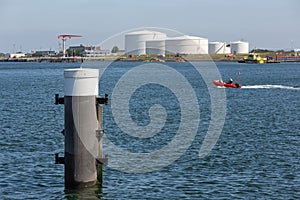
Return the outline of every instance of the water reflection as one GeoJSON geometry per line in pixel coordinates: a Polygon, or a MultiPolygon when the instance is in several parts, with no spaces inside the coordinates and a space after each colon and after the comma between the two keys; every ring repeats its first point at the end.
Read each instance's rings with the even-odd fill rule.
{"type": "Polygon", "coordinates": [[[96,200],[103,199],[102,186],[95,185],[90,187],[78,189],[65,189],[65,199],[72,200],[82,200],[80,199],[96,200]]]}

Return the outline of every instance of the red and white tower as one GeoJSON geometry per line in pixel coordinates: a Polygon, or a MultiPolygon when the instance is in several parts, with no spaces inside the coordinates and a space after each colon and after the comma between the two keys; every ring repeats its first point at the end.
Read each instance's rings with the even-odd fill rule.
{"type": "Polygon", "coordinates": [[[62,39],[63,43],[63,57],[66,57],[66,40],[68,39],[81,37],[83,36],[77,35],[71,35],[67,34],[65,35],[58,35],[58,39],[62,39]]]}

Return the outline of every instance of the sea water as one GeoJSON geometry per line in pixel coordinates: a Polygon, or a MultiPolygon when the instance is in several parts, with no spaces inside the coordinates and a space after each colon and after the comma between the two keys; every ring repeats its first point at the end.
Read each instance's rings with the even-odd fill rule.
{"type": "MultiPolygon", "coordinates": [[[[199,125],[195,137],[186,151],[173,162],[161,168],[137,173],[106,166],[103,171],[103,188],[93,187],[80,190],[64,190],[64,166],[54,164],[54,153],[64,153],[64,136],[60,133],[64,127],[64,111],[62,105],[54,105],[54,94],[58,93],[63,97],[63,69],[80,67],[81,63],[0,63],[0,189],[0,199],[298,199],[300,195],[300,103],[300,63],[290,63],[268,64],[263,65],[235,63],[215,63],[223,81],[232,78],[244,86],[240,89],[214,88],[226,94],[225,101],[221,101],[227,106],[224,126],[214,147],[205,158],[199,158],[199,151],[209,127],[211,119],[211,104],[210,87],[192,66],[205,67],[206,63],[162,63],[181,74],[187,79],[197,98],[200,111],[199,125]]],[[[106,137],[121,149],[138,154],[155,152],[170,144],[176,136],[176,132],[180,127],[182,108],[176,94],[166,87],[152,83],[142,85],[132,93],[129,103],[130,118],[139,126],[146,126],[152,122],[148,112],[152,105],[160,104],[166,111],[166,121],[161,131],[152,137],[146,138],[135,137],[127,134],[119,127],[112,112],[111,99],[118,80],[132,69],[146,63],[116,62],[110,64],[105,73],[101,74],[100,85],[100,95],[109,94],[109,104],[103,107],[103,123],[106,137]]],[[[150,158],[154,163],[156,158],[150,158]]],[[[134,158],[127,157],[129,161],[134,158]]],[[[92,67],[99,65],[94,63],[92,67]]]]}

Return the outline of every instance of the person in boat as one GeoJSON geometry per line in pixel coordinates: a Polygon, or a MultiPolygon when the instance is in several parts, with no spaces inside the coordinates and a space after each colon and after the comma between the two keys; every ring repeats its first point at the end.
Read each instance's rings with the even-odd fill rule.
{"type": "Polygon", "coordinates": [[[231,78],[225,83],[230,84],[232,84],[233,83],[233,79],[231,78]]]}

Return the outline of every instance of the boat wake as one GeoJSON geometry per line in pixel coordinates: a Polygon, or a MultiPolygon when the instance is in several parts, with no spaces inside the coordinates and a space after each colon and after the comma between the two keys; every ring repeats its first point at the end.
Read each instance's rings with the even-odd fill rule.
{"type": "Polygon", "coordinates": [[[296,90],[300,90],[300,87],[287,86],[281,85],[250,85],[248,86],[243,86],[242,89],[281,89],[296,90]]]}

